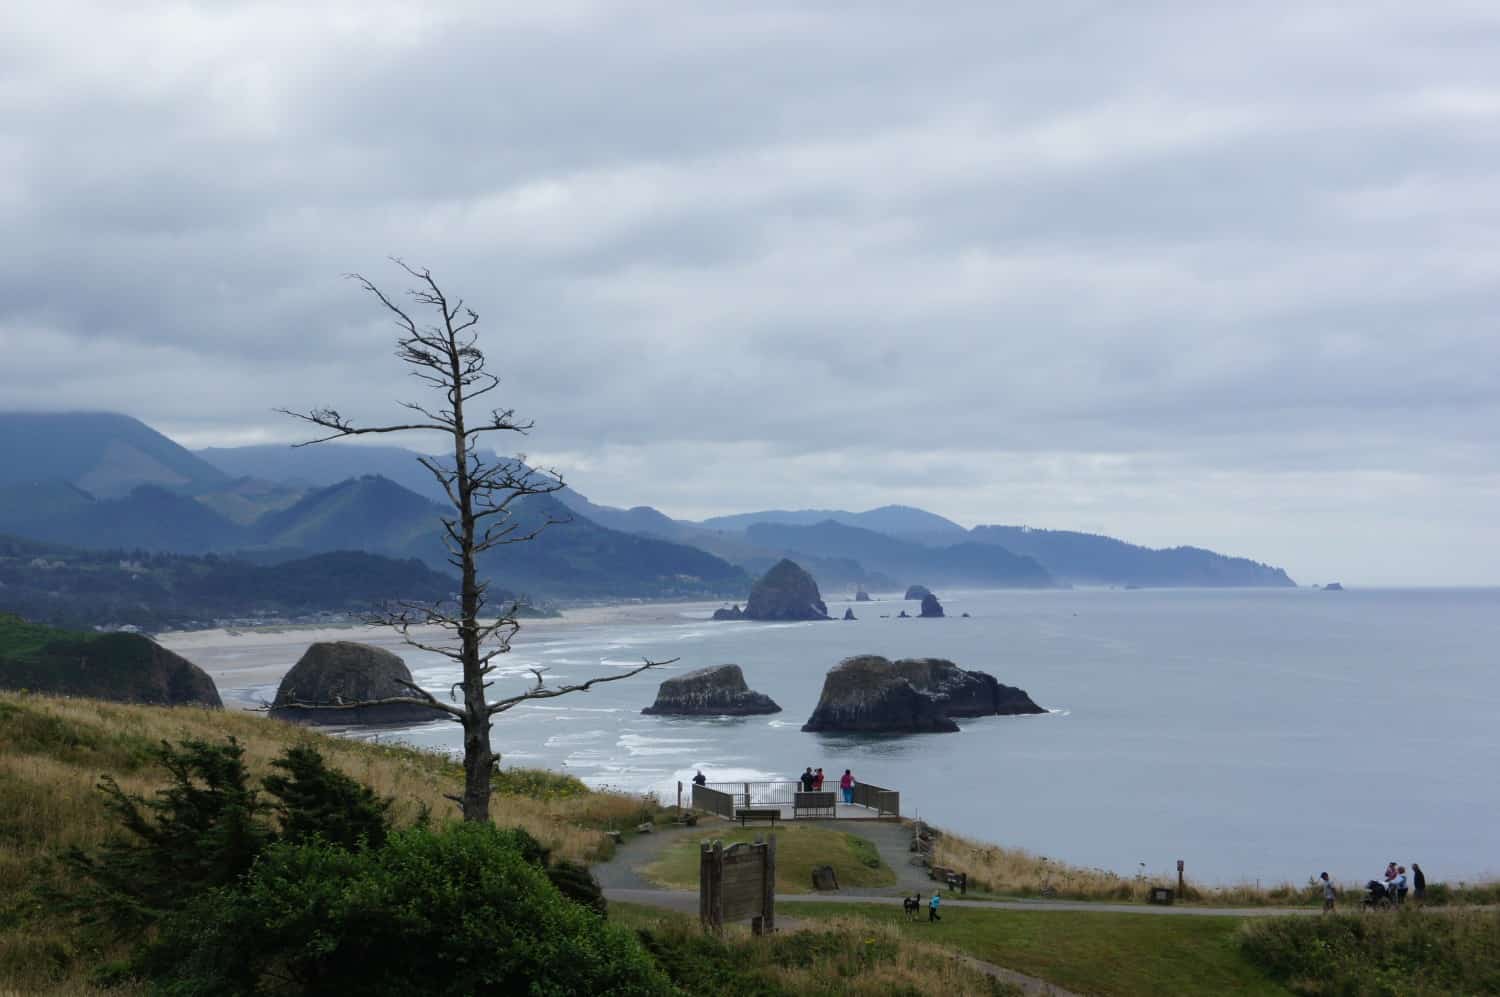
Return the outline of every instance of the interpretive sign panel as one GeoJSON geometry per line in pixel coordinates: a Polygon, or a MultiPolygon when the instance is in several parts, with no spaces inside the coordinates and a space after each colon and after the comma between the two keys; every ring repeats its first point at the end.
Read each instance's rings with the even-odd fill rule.
{"type": "Polygon", "coordinates": [[[700,856],[700,918],[705,929],[718,933],[726,921],[751,920],[756,934],[774,931],[775,836],[771,835],[768,840],[757,837],[754,843],[741,843],[725,849],[721,840],[702,842],[700,856]]]}

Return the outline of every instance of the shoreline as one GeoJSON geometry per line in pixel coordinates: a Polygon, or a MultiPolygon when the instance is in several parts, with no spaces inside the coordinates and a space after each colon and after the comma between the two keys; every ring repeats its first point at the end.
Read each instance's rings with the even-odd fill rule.
{"type": "MultiPolygon", "coordinates": [[[[233,693],[277,685],[311,643],[327,641],[357,641],[401,653],[408,646],[399,634],[387,627],[351,622],[345,625],[283,624],[260,627],[213,628],[162,632],[155,637],[158,644],[196,664],[212,679],[228,709],[255,710],[261,703],[233,693]]],[[[602,604],[561,610],[559,617],[523,619],[516,644],[525,644],[527,634],[569,628],[587,630],[612,626],[681,622],[700,614],[705,621],[724,600],[602,604]]],[[[428,627],[412,629],[413,637],[442,635],[440,628],[428,627]]]]}

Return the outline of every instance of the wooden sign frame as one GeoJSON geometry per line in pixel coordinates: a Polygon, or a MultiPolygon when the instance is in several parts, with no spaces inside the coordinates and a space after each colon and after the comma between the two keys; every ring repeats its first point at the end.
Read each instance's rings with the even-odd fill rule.
{"type": "Polygon", "coordinates": [[[774,911],[776,856],[776,838],[773,833],[768,840],[758,835],[753,843],[740,843],[725,849],[722,840],[704,841],[700,847],[700,920],[705,930],[717,934],[721,932],[726,921],[751,920],[754,934],[769,934],[775,931],[774,911]]]}

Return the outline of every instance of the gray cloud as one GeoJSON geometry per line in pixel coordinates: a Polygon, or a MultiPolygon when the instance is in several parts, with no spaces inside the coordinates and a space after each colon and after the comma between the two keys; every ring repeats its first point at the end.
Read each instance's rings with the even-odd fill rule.
{"type": "Polygon", "coordinates": [[[1307,580],[1496,583],[1500,340],[1494,330],[1500,273],[1500,17],[1490,4],[1259,5],[1234,12],[1193,3],[1021,5],[759,4],[731,11],[688,4],[173,4],[140,10],[58,1],[6,13],[0,49],[0,396],[9,407],[101,407],[130,412],[194,445],[293,438],[272,406],[323,403],[374,416],[414,390],[390,356],[391,327],[339,274],[356,269],[397,288],[387,253],[427,265],[482,310],[491,355],[504,361],[512,403],[539,423],[527,446],[558,463],[593,498],[697,515],[771,505],[919,504],[961,519],[1096,529],[1151,543],[1197,542],[1276,561],[1307,580]]]}

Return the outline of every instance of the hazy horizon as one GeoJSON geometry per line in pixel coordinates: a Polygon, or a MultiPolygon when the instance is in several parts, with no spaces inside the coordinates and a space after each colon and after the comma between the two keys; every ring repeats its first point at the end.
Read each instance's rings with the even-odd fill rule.
{"type": "Polygon", "coordinates": [[[603,505],[647,504],[684,519],[760,509],[919,506],[964,524],[1005,523],[1100,533],[1155,547],[1189,544],[1282,566],[1301,583],[1476,585],[1500,583],[1500,337],[1492,330],[1500,301],[1500,9],[1460,2],[1322,9],[1281,2],[1234,10],[1175,1],[1136,10],[1099,2],[945,9],[861,2],[826,8],[771,2],[737,10],[668,3],[444,4],[100,4],[64,0],[8,10],[0,20],[0,226],[0,398],[6,406],[129,413],[191,448],[299,439],[298,425],[271,410],[330,405],[359,418],[383,418],[419,392],[392,354],[393,326],[342,273],[358,270],[392,292],[407,285],[390,254],[427,268],[482,314],[483,344],[506,379],[504,401],[537,426],[519,448],[603,505]]]}

